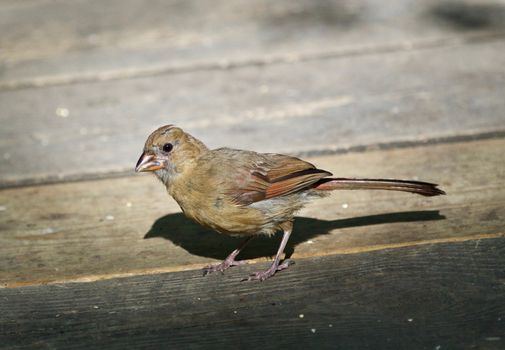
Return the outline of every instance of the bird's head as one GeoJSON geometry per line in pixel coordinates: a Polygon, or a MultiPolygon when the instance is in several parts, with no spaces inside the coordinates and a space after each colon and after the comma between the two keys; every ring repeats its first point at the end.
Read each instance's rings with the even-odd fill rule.
{"type": "Polygon", "coordinates": [[[196,160],[205,152],[209,149],[200,141],[185,132],[181,129],[172,125],[166,125],[155,130],[147,139],[142,153],[135,167],[135,172],[154,172],[167,185],[169,180],[174,177],[183,173],[194,165],[196,160]]]}

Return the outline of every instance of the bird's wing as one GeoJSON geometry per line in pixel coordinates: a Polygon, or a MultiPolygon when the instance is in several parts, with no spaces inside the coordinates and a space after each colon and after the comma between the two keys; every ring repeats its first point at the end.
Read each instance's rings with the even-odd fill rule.
{"type": "Polygon", "coordinates": [[[291,194],[306,188],[323,178],[332,174],[328,172],[317,168],[312,164],[294,157],[276,154],[263,154],[261,158],[254,161],[250,167],[237,173],[237,177],[233,184],[229,189],[228,193],[231,197],[233,202],[238,205],[248,205],[262,200],[291,194]]]}

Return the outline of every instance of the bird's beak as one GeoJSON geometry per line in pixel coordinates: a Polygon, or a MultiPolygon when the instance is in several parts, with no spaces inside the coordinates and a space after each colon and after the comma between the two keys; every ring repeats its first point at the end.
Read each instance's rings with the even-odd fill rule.
{"type": "Polygon", "coordinates": [[[135,171],[138,172],[155,171],[163,168],[165,164],[164,165],[165,162],[158,159],[157,159],[155,155],[151,153],[143,152],[138,161],[135,168],[135,171]]]}

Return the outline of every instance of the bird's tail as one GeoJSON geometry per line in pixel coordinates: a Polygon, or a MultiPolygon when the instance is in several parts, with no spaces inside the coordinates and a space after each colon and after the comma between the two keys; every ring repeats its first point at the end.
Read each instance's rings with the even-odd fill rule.
{"type": "Polygon", "coordinates": [[[313,187],[315,189],[324,191],[329,190],[352,190],[363,189],[386,190],[410,192],[426,196],[432,196],[443,195],[446,193],[437,187],[437,184],[417,181],[386,179],[362,179],[340,178],[324,178],[315,183],[313,187]]]}

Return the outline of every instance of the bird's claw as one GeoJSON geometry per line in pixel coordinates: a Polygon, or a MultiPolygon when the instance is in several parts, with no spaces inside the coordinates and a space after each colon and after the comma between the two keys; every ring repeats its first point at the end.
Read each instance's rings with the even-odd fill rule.
{"type": "Polygon", "coordinates": [[[296,262],[289,260],[285,260],[282,264],[276,265],[278,266],[273,265],[268,269],[264,271],[256,272],[252,274],[247,278],[245,278],[241,281],[249,281],[256,280],[263,281],[274,275],[277,271],[280,271],[285,269],[294,264],[296,262]]]}
{"type": "Polygon", "coordinates": [[[218,271],[222,273],[227,269],[233,266],[238,266],[243,265],[248,263],[245,261],[237,261],[229,259],[227,259],[220,263],[212,264],[211,264],[203,268],[203,275],[205,276],[213,272],[217,272],[218,271]]]}

